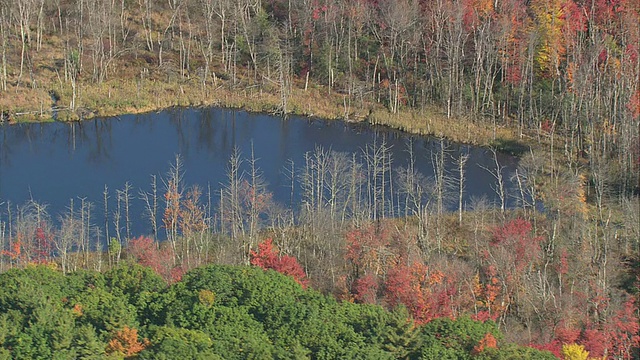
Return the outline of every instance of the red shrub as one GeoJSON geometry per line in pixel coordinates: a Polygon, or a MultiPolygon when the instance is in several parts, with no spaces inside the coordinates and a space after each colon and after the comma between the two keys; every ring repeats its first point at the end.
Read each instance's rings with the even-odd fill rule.
{"type": "Polygon", "coordinates": [[[273,246],[272,239],[269,238],[258,245],[258,252],[252,250],[250,253],[251,258],[250,263],[255,266],[258,266],[264,269],[272,269],[280,273],[293,277],[295,281],[304,287],[308,286],[308,280],[302,267],[295,258],[287,255],[280,256],[273,246]]]}

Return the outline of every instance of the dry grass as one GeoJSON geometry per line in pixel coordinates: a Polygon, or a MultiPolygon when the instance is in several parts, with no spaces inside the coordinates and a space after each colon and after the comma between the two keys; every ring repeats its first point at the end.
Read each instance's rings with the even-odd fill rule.
{"type": "Polygon", "coordinates": [[[51,99],[48,91],[42,88],[32,89],[21,87],[23,88],[13,88],[5,92],[0,92],[0,113],[8,112],[13,120],[17,119],[31,121],[46,121],[51,119],[49,108],[51,103],[51,99]]]}
{"type": "MultiPolygon", "coordinates": [[[[279,88],[262,85],[253,85],[250,80],[241,78],[235,87],[230,80],[209,81],[205,89],[198,78],[183,80],[179,75],[174,79],[151,64],[145,63],[144,56],[128,59],[126,64],[118,62],[119,74],[110,73],[111,79],[97,84],[88,79],[80,79],[75,111],[58,111],[58,120],[72,121],[100,116],[111,116],[127,113],[143,113],[176,106],[212,106],[244,109],[248,111],[274,113],[281,110],[279,88]],[[146,65],[151,68],[146,76],[141,76],[139,70],[146,65]]],[[[367,102],[359,104],[350,104],[346,96],[322,86],[312,85],[305,91],[300,83],[292,88],[288,101],[287,110],[291,114],[352,121],[368,121],[373,124],[384,125],[411,133],[445,137],[453,141],[481,145],[489,145],[497,139],[516,140],[515,130],[500,127],[494,128],[462,118],[447,118],[439,109],[431,107],[420,110],[405,109],[396,114],[390,113],[382,104],[367,102]]],[[[60,79],[58,72],[44,65],[40,65],[36,89],[29,88],[23,83],[18,89],[15,84],[10,85],[9,91],[0,93],[0,111],[8,111],[15,121],[45,121],[50,118],[50,107],[54,105],[63,109],[71,105],[72,91],[71,86],[60,79]],[[57,103],[53,105],[48,88],[60,98],[57,103]]]]}
{"type": "MultiPolygon", "coordinates": [[[[58,115],[58,120],[75,121],[82,117],[86,119],[98,116],[111,116],[127,113],[143,113],[176,106],[213,106],[244,109],[249,111],[273,113],[280,109],[280,97],[278,90],[258,86],[235,89],[219,80],[216,88],[211,83],[204,90],[200,81],[193,80],[171,83],[150,79],[112,79],[99,84],[79,84],[75,112],[61,111],[58,115]]],[[[307,90],[294,88],[288,100],[288,113],[330,119],[342,119],[352,121],[368,121],[373,124],[382,125],[415,134],[445,137],[452,141],[480,145],[489,145],[496,139],[517,140],[516,132],[512,129],[498,127],[494,129],[463,118],[449,118],[436,108],[432,107],[421,110],[406,110],[393,114],[380,104],[368,103],[363,106],[349,106],[345,96],[337,93],[329,94],[327,88],[315,86],[307,90]]],[[[49,93],[44,88],[32,89],[23,87],[0,94],[0,110],[6,110],[15,115],[15,119],[22,121],[42,121],[50,117],[49,109],[52,103],[49,93]]],[[[50,82],[51,88],[60,98],[56,105],[65,109],[71,104],[72,90],[70,85],[50,82]]]]}
{"type": "Polygon", "coordinates": [[[449,118],[436,108],[431,107],[421,110],[407,110],[394,114],[390,113],[386,109],[380,108],[373,111],[370,117],[370,121],[374,124],[379,124],[402,130],[411,133],[440,137],[444,137],[456,142],[480,145],[490,145],[497,139],[503,139],[514,140],[517,138],[514,130],[500,127],[494,129],[483,124],[479,125],[469,119],[459,118],[449,118]]]}

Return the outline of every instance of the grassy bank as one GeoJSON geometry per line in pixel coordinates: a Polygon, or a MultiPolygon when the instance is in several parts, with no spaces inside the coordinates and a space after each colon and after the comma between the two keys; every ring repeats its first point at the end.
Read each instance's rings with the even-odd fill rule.
{"type": "MultiPolygon", "coordinates": [[[[281,111],[281,100],[279,90],[262,85],[244,85],[234,86],[223,80],[209,83],[204,87],[201,81],[191,80],[170,83],[151,79],[112,79],[99,84],[78,84],[75,110],[70,109],[73,95],[71,85],[60,83],[50,83],[36,89],[23,87],[5,92],[0,95],[0,110],[9,115],[12,122],[52,121],[52,107],[59,109],[56,115],[58,121],[75,121],[96,117],[156,111],[171,107],[212,106],[243,109],[254,112],[277,113],[281,111]]],[[[492,128],[464,118],[449,118],[435,107],[419,109],[404,109],[395,114],[379,103],[363,102],[349,104],[346,96],[322,86],[310,86],[306,89],[294,86],[288,98],[287,113],[329,119],[335,119],[359,122],[366,121],[372,124],[387,126],[414,134],[440,136],[458,142],[487,146],[499,139],[516,142],[517,136],[516,130],[502,127],[492,128]]]]}

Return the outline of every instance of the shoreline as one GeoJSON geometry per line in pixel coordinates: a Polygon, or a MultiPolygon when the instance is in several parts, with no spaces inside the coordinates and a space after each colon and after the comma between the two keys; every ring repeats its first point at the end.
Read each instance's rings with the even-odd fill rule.
{"type": "Polygon", "coordinates": [[[356,104],[348,104],[347,95],[331,92],[324,86],[309,86],[307,90],[293,86],[287,101],[287,112],[281,111],[281,97],[277,92],[255,86],[248,86],[232,89],[225,84],[220,84],[215,88],[203,88],[201,83],[192,80],[182,83],[171,83],[137,79],[133,81],[114,79],[98,84],[82,84],[77,106],[72,111],[68,105],[71,101],[71,89],[67,86],[53,86],[50,90],[24,88],[13,91],[16,96],[8,96],[12,91],[5,92],[0,100],[0,109],[3,113],[4,123],[67,121],[80,121],[87,119],[156,112],[175,107],[215,107],[276,115],[292,115],[359,123],[364,122],[421,136],[443,137],[455,142],[484,147],[494,146],[500,148],[502,144],[516,144],[521,148],[535,147],[535,143],[519,138],[516,129],[504,126],[491,127],[487,124],[479,123],[463,118],[448,118],[437,107],[425,107],[421,109],[406,108],[393,115],[382,103],[363,102],[356,104]],[[23,94],[22,101],[11,101],[23,94]]]}

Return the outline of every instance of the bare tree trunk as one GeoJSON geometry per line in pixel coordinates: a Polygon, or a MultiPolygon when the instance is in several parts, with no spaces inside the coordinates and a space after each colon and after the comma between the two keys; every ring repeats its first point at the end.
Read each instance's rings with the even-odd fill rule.
{"type": "Polygon", "coordinates": [[[277,65],[278,69],[280,90],[280,112],[285,116],[288,112],[288,101],[290,93],[290,58],[288,46],[286,46],[284,50],[282,46],[283,45],[279,44],[277,53],[278,59],[277,65]]]}
{"type": "Polygon", "coordinates": [[[42,36],[44,25],[44,5],[45,1],[44,0],[40,0],[37,19],[36,36],[36,48],[39,52],[42,46],[42,36]]]}
{"type": "Polygon", "coordinates": [[[434,190],[436,203],[436,233],[437,249],[439,253],[442,249],[442,226],[445,207],[445,198],[447,194],[449,178],[446,172],[445,162],[446,148],[444,138],[441,138],[439,144],[439,148],[435,155],[432,154],[432,163],[435,175],[435,186],[434,190]]]}
{"type": "Polygon", "coordinates": [[[163,222],[166,232],[167,238],[172,248],[174,256],[174,266],[177,262],[178,248],[177,248],[179,220],[181,208],[181,200],[183,196],[183,178],[182,161],[180,156],[176,155],[175,161],[172,165],[167,175],[167,179],[164,181],[165,191],[165,208],[163,222]]]}
{"type": "Polygon", "coordinates": [[[372,145],[367,145],[363,151],[367,168],[367,173],[368,185],[370,210],[371,218],[375,221],[386,216],[386,194],[388,182],[387,175],[390,169],[391,161],[389,149],[384,138],[378,146],[377,141],[372,145]]]}
{"type": "Polygon", "coordinates": [[[151,226],[153,236],[157,239],[158,234],[157,215],[158,202],[157,197],[157,184],[155,175],[151,175],[151,194],[140,190],[140,198],[144,201],[146,214],[151,226]]]}
{"type": "Polygon", "coordinates": [[[496,180],[496,184],[492,186],[495,192],[498,197],[500,202],[500,207],[501,213],[503,217],[506,209],[506,195],[505,184],[504,180],[503,173],[504,166],[501,166],[498,160],[497,153],[495,149],[491,148],[490,150],[493,155],[495,166],[495,170],[490,170],[489,168],[482,166],[481,167],[490,173],[496,180]]]}
{"type": "Polygon", "coordinates": [[[151,0],[143,0],[140,5],[143,11],[142,22],[145,34],[145,39],[148,51],[154,51],[154,45],[152,24],[151,15],[151,0]]]}
{"type": "Polygon", "coordinates": [[[459,183],[458,192],[458,203],[459,225],[462,225],[462,217],[464,205],[463,202],[463,198],[465,186],[465,165],[469,158],[469,154],[461,154],[457,161],[458,169],[458,185],[459,183]]]}
{"type": "Polygon", "coordinates": [[[2,70],[0,73],[0,88],[3,91],[7,91],[7,59],[6,55],[7,41],[7,37],[5,24],[5,18],[6,16],[4,8],[0,8],[0,37],[2,46],[2,70]]]}
{"type": "Polygon", "coordinates": [[[245,237],[245,230],[242,213],[241,197],[240,193],[243,180],[240,168],[242,162],[240,153],[238,148],[234,148],[233,152],[227,166],[227,182],[221,190],[221,216],[223,221],[222,226],[228,224],[232,244],[236,244],[240,250],[242,261],[245,264],[249,264],[249,252],[245,237]]]}
{"type": "Polygon", "coordinates": [[[124,200],[125,220],[125,224],[127,239],[131,239],[131,228],[130,207],[130,203],[131,197],[130,193],[131,187],[130,183],[127,181],[123,190],[122,193],[124,200]]]}
{"type": "Polygon", "coordinates": [[[248,257],[250,252],[257,243],[257,237],[259,226],[260,215],[265,205],[267,205],[262,203],[267,199],[266,192],[266,185],[261,172],[257,166],[257,162],[252,143],[251,148],[251,158],[249,161],[250,188],[248,189],[249,203],[248,215],[249,225],[249,230],[248,257]]]}
{"type": "Polygon", "coordinates": [[[30,29],[32,12],[31,5],[32,4],[31,0],[17,0],[18,12],[18,19],[20,31],[21,48],[20,63],[19,73],[17,81],[17,87],[19,87],[22,79],[24,68],[25,59],[27,50],[27,46],[31,46],[31,33],[30,29]]]}
{"type": "MultiPolygon", "coordinates": [[[[7,244],[7,223],[0,218],[0,249],[4,250],[6,248],[7,244]]],[[[3,273],[6,271],[5,266],[5,258],[4,256],[0,256],[0,272],[3,273]]],[[[4,203],[0,203],[0,205],[4,205],[4,203]]]]}
{"type": "MultiPolygon", "coordinates": [[[[113,222],[115,229],[116,235],[115,239],[120,246],[124,245],[123,244],[121,233],[121,218],[122,210],[121,212],[122,206],[122,199],[120,195],[119,190],[116,190],[116,209],[113,215],[113,222]]],[[[118,254],[118,261],[119,259],[119,252],[118,254]]]]}

